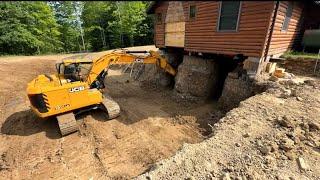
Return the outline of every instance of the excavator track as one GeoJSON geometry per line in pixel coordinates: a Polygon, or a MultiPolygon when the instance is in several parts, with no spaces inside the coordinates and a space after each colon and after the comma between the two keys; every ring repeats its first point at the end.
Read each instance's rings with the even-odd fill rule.
{"type": "Polygon", "coordinates": [[[56,117],[58,121],[59,126],[62,136],[64,136],[74,132],[78,131],[78,127],[74,114],[72,112],[64,114],[60,115],[59,115],[56,117]]]}
{"type": "Polygon", "coordinates": [[[102,104],[104,106],[104,110],[108,113],[108,119],[113,119],[119,116],[120,114],[120,107],[118,103],[113,100],[110,96],[104,95],[103,101],[102,104]]]}

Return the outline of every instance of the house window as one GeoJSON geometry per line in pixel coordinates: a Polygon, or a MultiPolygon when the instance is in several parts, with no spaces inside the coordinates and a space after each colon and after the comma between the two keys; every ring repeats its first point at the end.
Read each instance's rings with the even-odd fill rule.
{"type": "Polygon", "coordinates": [[[196,14],[196,6],[195,5],[191,5],[189,8],[189,17],[190,19],[195,18],[196,14]]]}
{"type": "Polygon", "coordinates": [[[293,6],[292,2],[289,2],[286,12],[286,14],[282,27],[282,31],[287,31],[288,29],[289,24],[292,14],[293,6]]]}
{"type": "Polygon", "coordinates": [[[156,16],[156,20],[158,24],[161,24],[162,22],[162,13],[157,13],[156,16]]]}
{"type": "Polygon", "coordinates": [[[241,8],[240,5],[241,5],[240,1],[222,1],[220,5],[220,14],[218,23],[218,30],[223,30],[221,31],[227,30],[227,31],[231,30],[232,31],[236,31],[237,29],[239,19],[240,9],[241,8]]]}

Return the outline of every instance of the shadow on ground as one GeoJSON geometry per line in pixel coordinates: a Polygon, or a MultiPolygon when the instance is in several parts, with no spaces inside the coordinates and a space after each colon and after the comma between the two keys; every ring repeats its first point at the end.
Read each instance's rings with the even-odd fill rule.
{"type": "Polygon", "coordinates": [[[22,111],[16,112],[9,116],[2,125],[1,128],[1,133],[8,135],[28,136],[42,132],[45,132],[47,137],[51,139],[57,139],[61,137],[58,125],[55,118],[42,119],[38,117],[30,110],[24,110],[26,111],[22,111]]]}

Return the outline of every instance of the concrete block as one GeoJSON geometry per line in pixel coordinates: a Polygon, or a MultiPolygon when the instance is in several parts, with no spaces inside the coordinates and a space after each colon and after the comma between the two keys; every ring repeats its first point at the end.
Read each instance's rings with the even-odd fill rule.
{"type": "Polygon", "coordinates": [[[275,71],[277,64],[278,63],[274,63],[271,62],[267,63],[266,68],[266,72],[269,73],[273,73],[275,71]]]}
{"type": "Polygon", "coordinates": [[[279,78],[283,78],[285,75],[285,69],[283,68],[276,68],[273,75],[279,78]]]}

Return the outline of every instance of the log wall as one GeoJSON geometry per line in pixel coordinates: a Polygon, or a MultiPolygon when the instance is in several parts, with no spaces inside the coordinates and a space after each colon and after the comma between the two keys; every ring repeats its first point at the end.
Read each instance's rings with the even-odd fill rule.
{"type": "Polygon", "coordinates": [[[291,18],[289,22],[288,30],[284,31],[282,30],[282,26],[285,18],[286,12],[288,5],[289,2],[285,1],[280,1],[278,12],[276,18],[276,20],[270,44],[268,55],[280,55],[286,51],[291,49],[294,44],[296,43],[300,43],[301,41],[301,36],[299,36],[300,32],[300,27],[302,24],[302,14],[303,6],[301,2],[293,2],[293,9],[291,18]]]}
{"type": "Polygon", "coordinates": [[[168,1],[163,1],[165,2],[160,2],[158,6],[156,7],[155,12],[155,16],[157,13],[161,13],[162,15],[162,21],[161,23],[157,22],[155,22],[155,29],[154,38],[156,47],[161,48],[165,47],[165,24],[166,14],[168,7],[168,1]]]}
{"type": "MultiPolygon", "coordinates": [[[[267,43],[267,38],[269,38],[270,27],[275,6],[275,1],[241,1],[240,16],[237,31],[229,32],[218,31],[217,28],[219,19],[220,3],[219,1],[183,1],[183,7],[185,19],[185,28],[173,28],[168,26],[167,31],[171,31],[175,29],[182,31],[184,30],[184,50],[191,52],[196,52],[222,54],[234,55],[237,54],[243,54],[246,56],[257,57],[259,58],[264,56],[267,43]],[[190,5],[196,5],[196,17],[192,19],[189,19],[189,9],[190,5]]],[[[303,2],[294,2],[292,16],[290,20],[288,30],[284,31],[281,30],[288,4],[288,1],[280,1],[279,7],[268,51],[268,55],[278,55],[288,50],[290,50],[295,43],[300,43],[301,39],[301,32],[299,36],[301,21],[301,16],[303,12],[303,2]]],[[[165,1],[158,4],[155,9],[155,13],[163,12],[163,23],[155,25],[155,41],[157,47],[166,47],[165,41],[171,42],[170,38],[174,41],[173,36],[167,36],[167,40],[165,40],[166,23],[165,21],[169,2],[165,1]]],[[[180,25],[184,23],[180,21],[180,25]]]]}
{"type": "MultiPolygon", "coordinates": [[[[199,1],[195,3],[197,9],[196,18],[193,20],[188,20],[186,23],[185,46],[185,50],[189,51],[225,54],[243,54],[249,56],[261,57],[261,56],[266,37],[267,30],[272,12],[274,4],[273,2],[243,1],[241,3],[240,15],[238,29],[236,32],[222,32],[217,31],[219,15],[219,10],[220,2],[199,1]]],[[[184,5],[185,12],[188,13],[188,10],[191,2],[185,2],[184,5]]]]}

